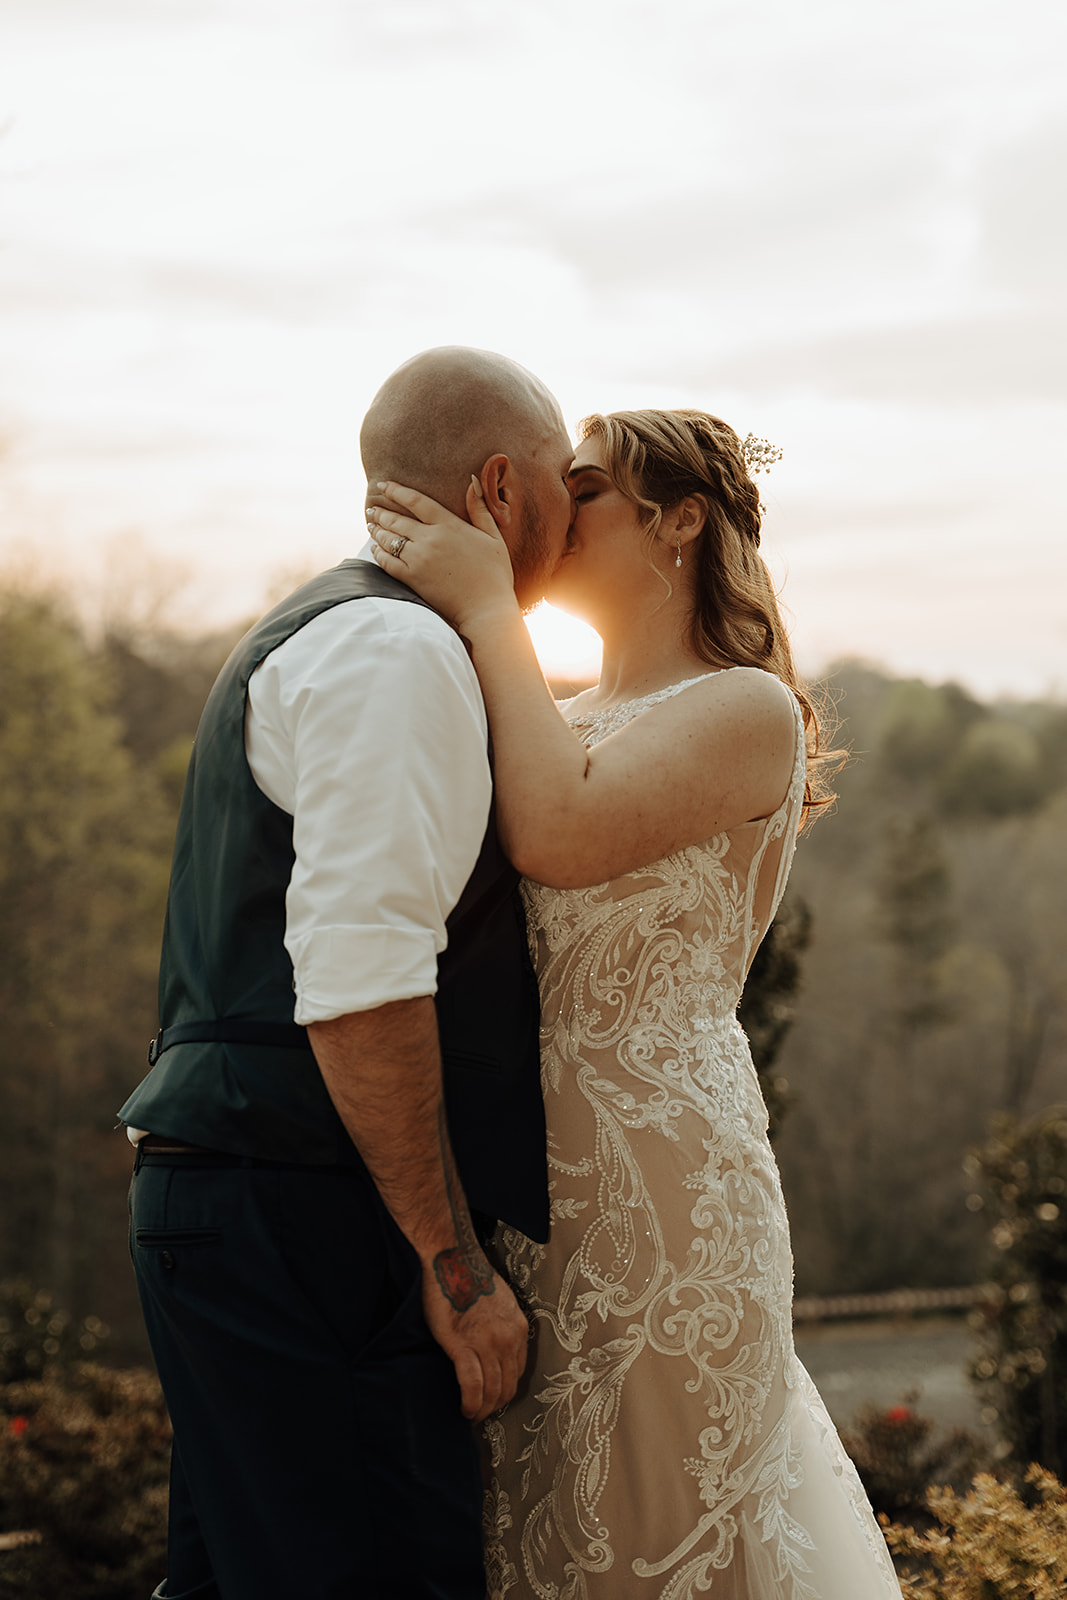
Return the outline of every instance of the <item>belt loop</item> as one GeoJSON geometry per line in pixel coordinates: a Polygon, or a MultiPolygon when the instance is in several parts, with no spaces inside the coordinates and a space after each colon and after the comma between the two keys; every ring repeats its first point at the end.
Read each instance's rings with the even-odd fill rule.
{"type": "Polygon", "coordinates": [[[134,1146],[135,1156],[133,1170],[134,1175],[138,1174],[142,1161],[142,1144],[143,1140],[139,1140],[134,1146]]]}

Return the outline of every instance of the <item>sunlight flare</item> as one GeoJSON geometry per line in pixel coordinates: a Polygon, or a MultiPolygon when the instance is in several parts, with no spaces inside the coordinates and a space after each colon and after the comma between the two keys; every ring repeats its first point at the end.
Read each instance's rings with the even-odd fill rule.
{"type": "Polygon", "coordinates": [[[549,680],[594,681],[599,677],[602,651],[601,639],[591,627],[543,601],[525,618],[542,669],[549,680]]]}

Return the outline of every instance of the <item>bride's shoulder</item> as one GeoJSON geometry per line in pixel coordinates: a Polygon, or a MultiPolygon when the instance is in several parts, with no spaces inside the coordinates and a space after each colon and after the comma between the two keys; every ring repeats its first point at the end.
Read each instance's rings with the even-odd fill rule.
{"type": "Polygon", "coordinates": [[[759,668],[737,667],[710,674],[675,698],[675,719],[671,728],[663,725],[663,734],[683,739],[689,746],[695,763],[712,754],[717,759],[746,762],[765,756],[794,750],[797,734],[797,703],[790,689],[773,674],[759,668]]]}
{"type": "Polygon", "coordinates": [[[795,717],[796,700],[790,688],[772,673],[761,668],[738,666],[711,673],[691,686],[686,696],[695,710],[698,705],[709,711],[720,709],[775,720],[792,721],[795,717]]]}

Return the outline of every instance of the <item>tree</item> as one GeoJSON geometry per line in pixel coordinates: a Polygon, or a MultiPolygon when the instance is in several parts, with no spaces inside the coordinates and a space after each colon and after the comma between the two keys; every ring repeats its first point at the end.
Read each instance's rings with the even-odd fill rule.
{"type": "Polygon", "coordinates": [[[0,707],[0,1015],[0,1076],[6,1112],[0,1128],[0,1207],[5,1221],[0,1246],[0,1275],[25,1275],[55,1291],[78,1312],[98,1309],[102,1275],[129,1275],[122,1260],[121,1193],[130,1154],[114,1130],[114,1113],[136,1075],[145,1042],[155,1030],[154,982],[172,824],[152,770],[138,770],[123,743],[121,726],[109,712],[107,678],[70,619],[52,601],[16,594],[0,595],[0,676],[6,688],[0,707]]]}
{"type": "Polygon", "coordinates": [[[970,725],[952,759],[941,774],[938,788],[941,807],[947,814],[967,817],[975,815],[999,817],[1033,809],[1046,793],[1041,744],[1035,734],[1016,721],[993,717],[987,717],[970,725]]]}
{"type": "Polygon", "coordinates": [[[837,780],[839,805],[800,842],[791,883],[813,910],[813,934],[804,959],[804,989],[775,1070],[790,1080],[791,1110],[776,1146],[790,1208],[799,1286],[811,1293],[974,1282],[981,1271],[982,1238],[976,1215],[967,1211],[960,1162],[1001,1107],[1024,1116],[1067,1096],[1067,712],[1053,704],[983,706],[955,687],[895,682],[867,666],[838,667],[832,687],[852,759],[837,780]],[[984,750],[964,805],[949,804],[951,788],[984,750]],[[1033,770],[1033,751],[1039,758],[1040,796],[1014,778],[1033,770]]]}
{"type": "Polygon", "coordinates": [[[931,819],[922,815],[905,821],[892,820],[887,830],[887,844],[880,884],[882,932],[892,945],[895,986],[891,1016],[892,1028],[902,1048],[909,1051],[918,1032],[946,1018],[946,1010],[938,979],[937,962],[947,949],[952,926],[949,909],[950,873],[938,833],[931,819]]]}
{"type": "Polygon", "coordinates": [[[955,683],[936,687],[917,680],[902,680],[892,684],[884,695],[879,734],[879,762],[886,773],[905,780],[921,781],[936,777],[953,754],[969,726],[982,715],[982,708],[955,683]]]}
{"type": "Polygon", "coordinates": [[[994,1038],[998,1046],[993,1107],[1020,1116],[1065,1093],[1061,1070],[1067,1059],[1067,882],[1067,794],[1053,796],[1034,814],[1010,816],[986,826],[969,850],[960,850],[957,871],[961,915],[971,927],[980,927],[990,972],[1001,998],[994,1038]]]}
{"type": "Polygon", "coordinates": [[[801,956],[811,936],[811,911],[799,896],[787,897],[757,951],[748,975],[739,1009],[739,1019],[749,1039],[753,1059],[770,1116],[769,1131],[772,1141],[778,1133],[789,1104],[789,1081],[771,1072],[794,1018],[801,971],[801,956]]]}

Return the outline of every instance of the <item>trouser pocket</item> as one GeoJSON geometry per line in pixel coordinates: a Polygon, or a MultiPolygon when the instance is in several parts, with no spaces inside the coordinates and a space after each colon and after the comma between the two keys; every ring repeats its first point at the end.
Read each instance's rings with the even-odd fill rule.
{"type": "Polygon", "coordinates": [[[133,1231],[137,1247],[150,1249],[155,1248],[204,1245],[216,1243],[221,1237],[221,1230],[217,1228],[205,1228],[162,1230],[154,1230],[138,1228],[133,1231]]]}

